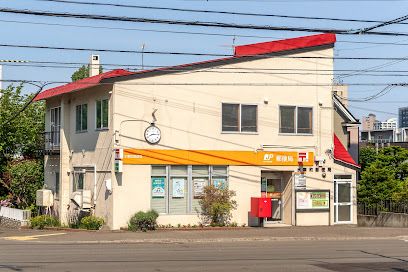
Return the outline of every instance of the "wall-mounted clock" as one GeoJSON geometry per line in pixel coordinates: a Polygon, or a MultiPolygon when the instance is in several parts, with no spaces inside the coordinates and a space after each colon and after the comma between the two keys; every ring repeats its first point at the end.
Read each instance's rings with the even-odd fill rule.
{"type": "Polygon", "coordinates": [[[161,132],[159,128],[153,124],[146,128],[146,129],[144,133],[145,140],[150,144],[158,144],[161,138],[161,132]]]}

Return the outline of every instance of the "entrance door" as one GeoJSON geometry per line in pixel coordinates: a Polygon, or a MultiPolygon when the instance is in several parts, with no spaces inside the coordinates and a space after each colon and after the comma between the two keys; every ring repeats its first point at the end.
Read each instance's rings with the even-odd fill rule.
{"type": "Polygon", "coordinates": [[[344,223],[352,223],[352,200],[351,175],[335,175],[334,186],[334,210],[335,208],[334,215],[334,222],[339,224],[344,223]]]}
{"type": "Polygon", "coordinates": [[[262,177],[262,181],[261,192],[263,197],[267,197],[271,198],[272,203],[272,216],[268,218],[265,218],[265,223],[270,222],[282,222],[282,214],[283,210],[282,205],[283,201],[282,200],[282,189],[283,189],[281,176],[276,174],[270,173],[265,173],[265,177],[262,177]]]}

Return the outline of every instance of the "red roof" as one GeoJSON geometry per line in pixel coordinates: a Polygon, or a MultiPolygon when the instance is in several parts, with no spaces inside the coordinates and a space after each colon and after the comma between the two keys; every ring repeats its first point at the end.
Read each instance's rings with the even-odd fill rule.
{"type": "Polygon", "coordinates": [[[60,95],[74,91],[92,87],[97,85],[104,79],[122,76],[133,74],[134,73],[121,69],[111,71],[107,72],[94,76],[82,79],[71,83],[46,90],[37,95],[34,101],[41,100],[60,95]]]}
{"type": "Polygon", "coordinates": [[[268,54],[289,51],[299,49],[309,48],[323,45],[334,44],[336,40],[335,34],[327,33],[329,34],[321,34],[282,40],[267,42],[246,45],[236,46],[234,56],[223,58],[191,63],[174,66],[158,68],[156,69],[132,72],[121,69],[115,70],[67,84],[43,91],[35,99],[35,101],[41,100],[67,93],[95,86],[99,84],[102,80],[110,78],[126,76],[136,74],[143,74],[158,71],[170,71],[176,68],[188,67],[210,63],[220,62],[240,58],[247,56],[251,56],[268,54]]]}
{"type": "Polygon", "coordinates": [[[306,48],[324,45],[330,44],[334,44],[336,42],[336,38],[335,34],[328,33],[330,34],[321,34],[308,36],[289,39],[267,42],[246,45],[240,46],[235,47],[235,56],[249,56],[266,54],[306,48]]]}
{"type": "Polygon", "coordinates": [[[360,165],[357,164],[351,156],[347,150],[343,145],[338,137],[334,133],[334,159],[347,164],[360,168],[360,165]]]}

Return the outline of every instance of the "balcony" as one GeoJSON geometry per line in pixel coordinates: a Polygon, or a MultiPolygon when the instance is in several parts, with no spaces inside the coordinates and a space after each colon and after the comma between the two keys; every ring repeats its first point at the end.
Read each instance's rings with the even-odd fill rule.
{"type": "Polygon", "coordinates": [[[60,132],[58,131],[53,131],[49,132],[45,132],[43,133],[44,137],[44,155],[50,155],[59,154],[60,152],[60,132]]]}

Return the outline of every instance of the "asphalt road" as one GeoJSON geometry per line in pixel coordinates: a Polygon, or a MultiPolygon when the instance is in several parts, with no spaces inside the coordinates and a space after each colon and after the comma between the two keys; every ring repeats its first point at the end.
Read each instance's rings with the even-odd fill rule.
{"type": "Polygon", "coordinates": [[[102,271],[194,271],[220,271],[224,272],[233,271],[328,271],[387,271],[408,272],[408,242],[400,239],[329,241],[304,240],[298,241],[272,241],[226,242],[160,243],[137,243],[133,244],[113,243],[59,243],[57,239],[50,241],[40,239],[35,241],[19,241],[0,239],[0,271],[102,271]]]}

